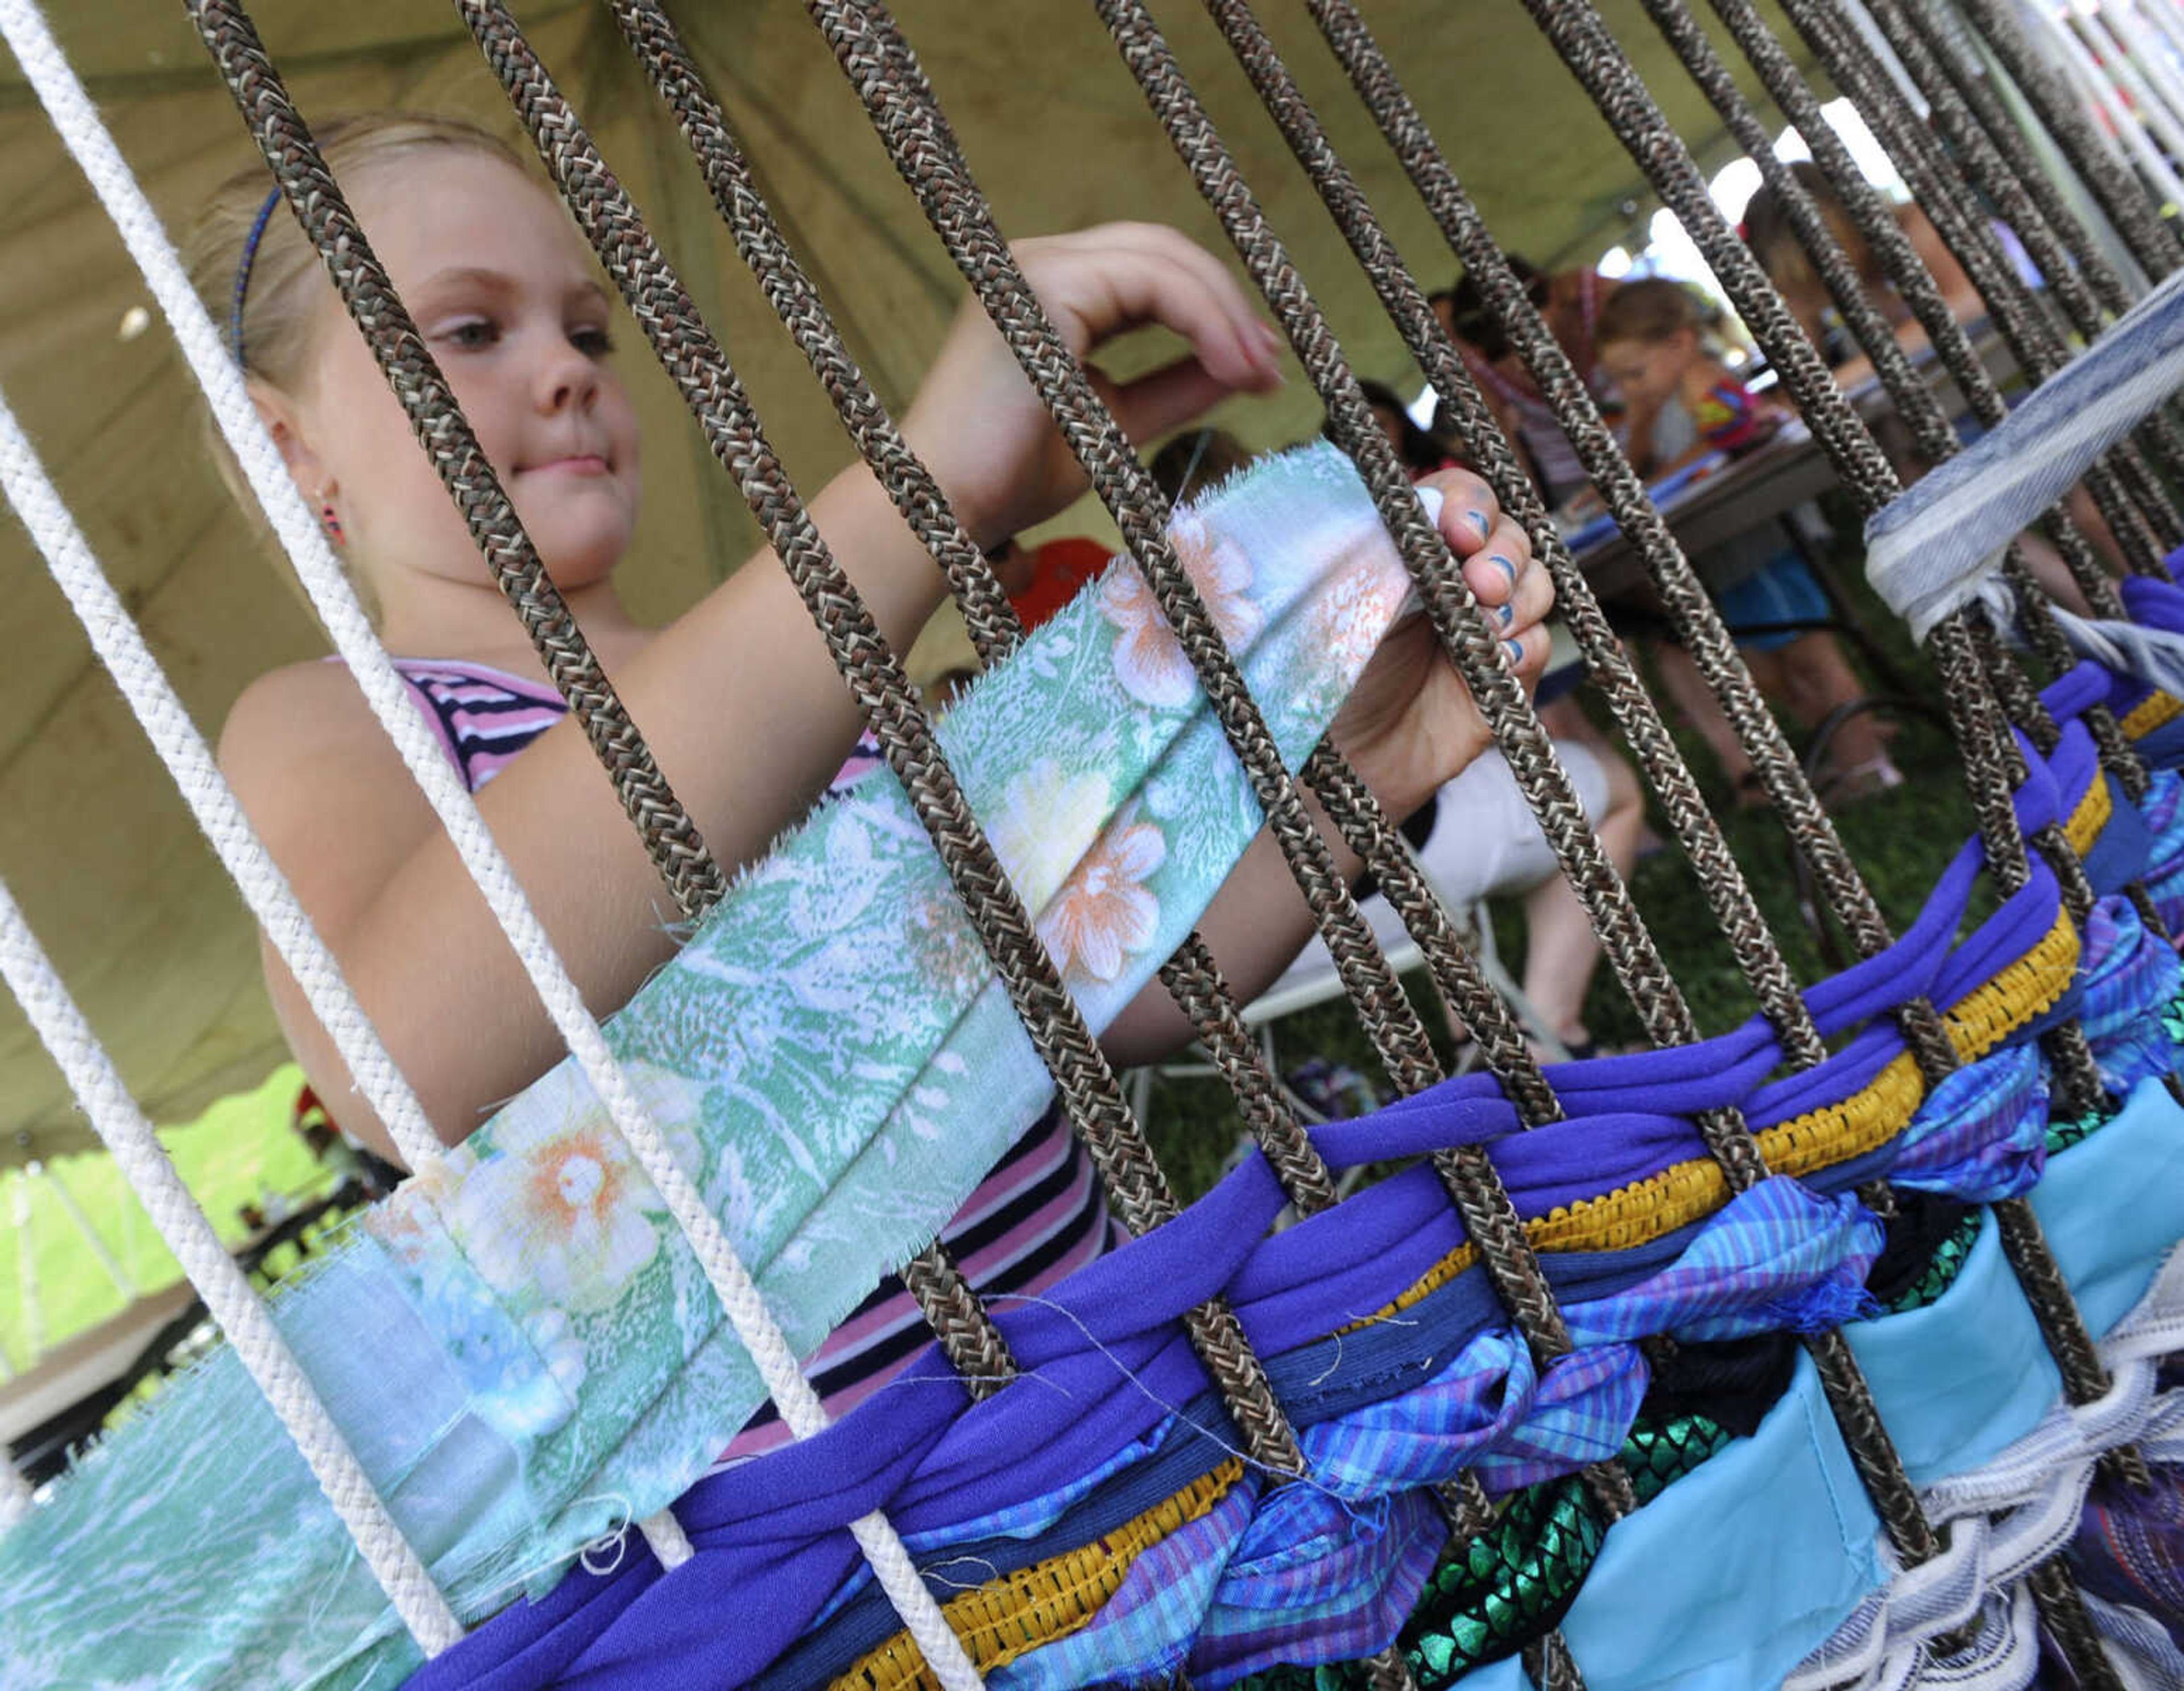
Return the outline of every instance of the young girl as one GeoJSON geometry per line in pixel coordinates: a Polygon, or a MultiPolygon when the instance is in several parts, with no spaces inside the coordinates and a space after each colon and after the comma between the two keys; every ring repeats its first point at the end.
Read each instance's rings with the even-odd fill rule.
{"type": "MultiPolygon", "coordinates": [[[[1767,439],[1784,415],[1753,393],[1708,349],[1697,299],[1688,288],[1663,277],[1629,282],[1607,303],[1599,322],[1599,363],[1620,389],[1627,411],[1630,454],[1637,468],[1651,478],[1668,474],[1713,450],[1744,450],[1767,439]]],[[[1825,629],[1768,626],[1824,621],[1832,614],[1829,600],[1799,552],[1769,532],[1756,532],[1708,550],[1694,560],[1763,692],[1780,700],[1808,727],[1864,693],[1835,635],[1825,629]]],[[[1746,803],[1760,798],[1756,772],[1681,647],[1662,648],[1664,683],[1709,739],[1746,803]]],[[[1836,786],[1851,795],[1902,784],[1871,715],[1845,720],[1833,740],[1836,786]]]]}
{"type": "MultiPolygon", "coordinates": [[[[639,444],[632,410],[611,360],[613,307],[560,205],[511,153],[476,130],[432,118],[385,117],[330,128],[323,149],[547,566],[716,857],[729,870],[754,860],[822,794],[859,742],[854,706],[783,569],[763,552],[665,628],[639,626],[613,583],[638,516],[639,444]]],[[[619,1007],[674,947],[657,876],[376,367],[299,232],[253,170],[214,198],[195,247],[200,290],[234,328],[259,411],[424,703],[593,1012],[619,1007]]],[[[344,667],[318,661],[265,675],[235,703],[221,742],[226,773],[432,1119],[451,1143],[559,1059],[558,1042],[520,967],[344,667]]],[[[1053,320],[1080,353],[1135,325],[1162,323],[1189,343],[1186,356],[1106,395],[1126,429],[1143,439],[1183,424],[1223,394],[1276,385],[1278,335],[1253,315],[1226,268],[1168,229],[1130,223],[1022,243],[1018,255],[1053,320]]],[[[996,332],[967,306],[903,424],[974,539],[988,546],[1051,515],[1080,491],[1084,478],[996,332]]],[[[1042,1286],[1105,1247],[1107,1223],[1084,1153],[1052,1113],[1022,1139],[944,1235],[982,1290],[1042,1286]]],[[[1395,814],[1406,814],[1483,747],[1486,730],[1418,619],[1390,638],[1352,695],[1336,737],[1395,814]]],[[[892,645],[903,650],[944,595],[942,576],[862,466],[840,474],[811,502],[813,518],[892,645]]],[[[1528,679],[1544,657],[1550,585],[1482,483],[1448,474],[1441,524],[1528,679]]],[[[1301,946],[1309,918],[1269,838],[1262,835],[1206,915],[1201,929],[1240,993],[1258,991],[1301,946]]],[[[822,1352],[816,1383],[838,1412],[923,1341],[905,1293],[889,1281],[822,1352]]],[[[393,1148],[278,958],[266,952],[274,1006],[315,1088],[341,1125],[385,1153],[393,1148]]],[[[1118,1065],[1142,1060],[1188,1035],[1182,1014],[1156,991],[1124,1013],[1106,1040],[1118,1065]]]]}

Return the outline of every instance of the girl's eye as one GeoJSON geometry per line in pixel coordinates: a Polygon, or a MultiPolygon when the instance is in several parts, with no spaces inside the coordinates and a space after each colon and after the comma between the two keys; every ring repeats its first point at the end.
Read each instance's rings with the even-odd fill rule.
{"type": "Polygon", "coordinates": [[[497,326],[488,319],[472,319],[456,322],[443,330],[442,338],[460,349],[480,349],[493,345],[499,338],[497,326]]]}
{"type": "Polygon", "coordinates": [[[570,331],[569,337],[571,344],[588,357],[603,357],[614,351],[614,343],[610,333],[604,326],[578,326],[570,331]]]}

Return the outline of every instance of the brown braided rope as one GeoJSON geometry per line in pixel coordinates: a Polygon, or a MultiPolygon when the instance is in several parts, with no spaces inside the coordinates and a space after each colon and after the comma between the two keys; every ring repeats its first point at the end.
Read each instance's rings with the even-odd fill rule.
{"type": "Polygon", "coordinates": [[[806,6],[932,225],[1059,425],[1065,442],[1086,470],[1203,685],[1216,719],[1244,769],[1362,1020],[1398,1088],[1408,1094],[1440,1077],[1425,1030],[1372,940],[1305,808],[1300,789],[1282,764],[1257,708],[1167,537],[1167,503],[1134,455],[1074,357],[1044,314],[953,148],[939,138],[926,116],[930,105],[897,70],[865,11],[842,0],[808,0],[806,6]]]}
{"type": "MultiPolygon", "coordinates": [[[[744,261],[811,366],[848,433],[912,531],[945,572],[982,661],[990,665],[1012,650],[1022,637],[1021,622],[975,540],[963,529],[931,473],[907,444],[866,381],[756,185],[723,113],[666,14],[653,0],[614,0],[614,16],[632,52],[673,113],[744,261]]],[[[1195,932],[1162,968],[1159,977],[1236,1097],[1243,1119],[1299,1213],[1312,1214],[1334,1201],[1334,1179],[1309,1141],[1201,937],[1195,932]]]]}
{"type": "MultiPolygon", "coordinates": [[[[892,90],[911,110],[896,114],[904,124],[922,133],[896,150],[914,150],[931,173],[922,175],[908,157],[897,160],[945,239],[961,245],[956,257],[960,266],[983,268],[988,258],[972,253],[961,220],[983,220],[983,206],[967,188],[967,175],[912,55],[882,8],[866,7],[855,20],[838,19],[838,34],[854,37],[838,47],[838,57],[876,47],[893,80],[892,90]]],[[[1346,828],[1354,827],[1361,813],[1369,819],[1378,811],[1368,792],[1352,773],[1341,770],[1331,750],[1321,748],[1311,766],[1340,782],[1323,795],[1332,817],[1346,828]]],[[[1136,461],[1123,449],[1100,461],[1125,461],[1134,469],[1136,461]]],[[[1383,860],[1373,856],[1373,842],[1360,840],[1377,872],[1383,860]]],[[[1369,823],[1383,841],[1388,831],[1384,818],[1369,823]]],[[[1002,248],[993,261],[1012,271],[1013,265],[1002,248]]],[[[1055,371],[1040,365],[1039,377],[1051,382],[1055,371]]]]}
{"type": "MultiPolygon", "coordinates": [[[[1398,833],[1388,825],[1342,761],[1324,746],[1316,750],[1312,765],[1329,794],[1331,808],[1339,792],[1345,802],[1334,811],[1338,825],[1354,837],[1360,830],[1368,833],[1370,840],[1361,848],[1398,909],[1403,910],[1414,933],[1424,930],[1421,915],[1406,908],[1413,900],[1422,901],[1424,918],[1446,924],[1446,916],[1418,873],[1398,833]]],[[[715,174],[715,161],[705,157],[709,151],[700,131],[692,126],[693,110],[700,111],[702,123],[718,136],[726,131],[716,109],[703,111],[710,103],[663,20],[648,8],[617,8],[634,46],[654,55],[655,80],[684,119],[686,134],[696,147],[710,177],[715,174]],[[647,40],[628,29],[630,23],[648,21],[654,26],[647,40]],[[678,72],[675,88],[660,73],[671,65],[678,72]],[[634,15],[649,12],[649,20],[634,15]]],[[[1470,972],[1465,983],[1470,995],[1491,1010],[1492,1015],[1474,1014],[1483,1041],[1490,1046],[1499,1036],[1523,1058],[1513,1072],[1520,1082],[1526,1069],[1535,1081],[1540,1078],[1500,1000],[1485,987],[1467,953],[1451,944],[1428,948],[1429,958],[1437,951],[1436,972],[1448,990],[1446,966],[1450,957],[1457,960],[1470,972]]],[[[1284,1106],[1280,1116],[1291,1125],[1294,1142],[1301,1150],[1300,1166],[1284,1167],[1282,1156],[1288,1147],[1262,1133],[1260,1137],[1295,1201],[1307,1212],[1333,1200],[1333,1182],[1284,1106]]],[[[1546,1348],[1566,1349],[1568,1342],[1545,1290],[1544,1280],[1535,1271],[1524,1276],[1497,1276],[1513,1308],[1544,1305],[1546,1314],[1533,1320],[1546,1348]]],[[[1199,946],[1193,958],[1199,974],[1210,979],[1214,1007],[1228,1018],[1229,1039],[1212,1043],[1217,1060],[1223,1048],[1256,1052],[1220,985],[1211,959],[1199,946]]],[[[1251,1114],[1253,1087],[1279,1100],[1262,1063],[1245,1064],[1241,1073],[1230,1064],[1223,1064],[1224,1074],[1251,1114]]],[[[1499,1214],[1493,1207],[1470,1207],[1481,1236],[1491,1239],[1496,1228],[1514,1221],[1513,1214],[1499,1214]]],[[[809,326],[815,339],[823,325],[823,312],[814,299],[800,301],[804,324],[790,322],[793,332],[809,326]]],[[[1528,1113],[1531,1119],[1552,1119],[1560,1110],[1542,1081],[1528,1113]]],[[[1197,1003],[1185,1001],[1203,1035],[1206,1019],[1197,1003]]],[[[715,192],[723,213],[733,216],[731,205],[716,181],[715,192]]],[[[1490,1253],[1490,1263],[1507,1262],[1509,1253],[1507,1249],[1490,1253]]],[[[1520,1243],[1529,1246],[1521,1231],[1511,1226],[1520,1243]]],[[[1459,1496],[1455,1505],[1461,1511],[1469,1501],[1459,1496]]],[[[833,366],[838,372],[846,356],[833,366]]],[[[1623,1502],[1629,1506],[1626,1485],[1623,1502]]]]}
{"type": "Polygon", "coordinates": [[[2103,1642],[2060,1552],[2027,1571],[2025,1582],[2032,1593],[2042,1620],[2075,1671],[2077,1683],[2086,1691],[2124,1691],[2124,1682],[2105,1653],[2103,1642]]]}
{"type": "MultiPolygon", "coordinates": [[[[1947,144],[1949,159],[1970,186],[1989,199],[2018,233],[2073,326],[2090,343],[2106,324],[2103,310],[2120,313],[2130,306],[2130,294],[2076,219],[2052,192],[2053,213],[2006,153],[2005,147],[2023,150],[2023,142],[2004,116],[1998,119],[2002,135],[1994,134],[1955,78],[1943,71],[1930,35],[1918,25],[1920,10],[1891,0],[1868,0],[1868,10],[1929,105],[1931,123],[1947,144]]],[[[2157,533],[2173,545],[2181,521],[2159,481],[2134,452],[2126,450],[2117,460],[2134,501],[2157,533]]],[[[2156,410],[2133,433],[2145,452],[2171,477],[2184,476],[2184,443],[2165,415],[2156,410]]],[[[2047,180],[2025,153],[2025,166],[2044,187],[2047,180]]]]}
{"type": "MultiPolygon", "coordinates": [[[[1727,288],[1732,303],[1775,367],[1855,499],[1869,514],[1893,497],[1898,488],[1893,471],[1743,245],[1727,228],[1687,153],[1591,7],[1525,0],[1529,10],[1727,288]]],[[[2014,755],[1998,706],[1980,668],[1962,617],[1951,617],[1936,628],[1931,644],[1942,672],[1991,873],[2005,895],[2027,885],[2031,874],[2014,809],[2008,762],[2014,755]]],[[[1892,1534],[1908,1528],[1911,1541],[1897,1540],[1899,1553],[1915,1561],[1931,1554],[1936,1543],[1897,1463],[1880,1476],[1895,1501],[1912,1504],[1908,1513],[1882,1512],[1892,1534]]],[[[1843,1405],[1830,1394],[1855,1456],[1895,1455],[1877,1421],[1843,1420],[1843,1405]]]]}
{"type": "MultiPolygon", "coordinates": [[[[1506,1192],[1484,1153],[1474,1147],[1435,1158],[1501,1297],[1543,1362],[1567,1350],[1568,1342],[1548,1288],[1506,1192]]],[[[883,8],[872,6],[863,14],[871,33],[863,45],[866,52],[876,47],[899,87],[922,91],[922,78],[915,59],[883,8]]],[[[912,101],[925,116],[926,163],[953,176],[959,192],[969,176],[928,91],[922,91],[912,101]]],[[[1635,1504],[1626,1476],[1613,1466],[1599,1464],[1585,1476],[1612,1520],[1627,1512],[1635,1504]]],[[[1458,1532],[1475,1531],[1486,1513],[1483,1495],[1462,1476],[1442,1491],[1444,1507],[1458,1532]]],[[[950,217],[928,198],[932,180],[897,152],[897,163],[945,239],[951,234],[950,217]]],[[[1407,1676],[1399,1661],[1384,1651],[1376,1670],[1396,1677],[1390,1683],[1406,1683],[1407,1676]]],[[[857,61],[857,47],[829,34],[847,68],[857,61]]],[[[977,199],[966,197],[960,208],[974,217],[983,215],[977,199]]],[[[995,311],[995,321],[1007,337],[1011,326],[1004,312],[995,311]]],[[[1352,779],[1353,795],[1370,805],[1370,795],[1352,779]]],[[[1337,795],[1324,795],[1338,817],[1343,808],[1337,795]]],[[[1041,393],[1062,420],[1051,393],[1041,393]]],[[[1124,474],[1135,471],[1134,460],[1122,454],[1128,466],[1124,474]]]]}
{"type": "MultiPolygon", "coordinates": [[[[760,430],[738,381],[613,177],[504,13],[489,0],[457,0],[562,194],[703,427],[716,457],[735,475],[879,739],[1031,1037],[1126,1226],[1141,1232],[1178,1213],[1175,1200],[1104,1058],[1067,991],[954,779],[905,675],[821,539],[760,430]]],[[[1189,1331],[1256,1460],[1279,1473],[1302,1466],[1295,1436],[1226,1298],[1215,1298],[1190,1312],[1189,1331]]]]}
{"type": "MultiPolygon", "coordinates": [[[[1709,598],[1600,416],[1588,390],[1541,320],[1422,119],[1349,0],[1309,0],[1314,18],[1451,246],[1481,289],[1613,515],[1643,559],[1685,644],[1764,778],[1775,806],[1817,867],[1832,907],[1841,913],[1864,954],[1875,954],[1892,942],[1886,924],[1788,748],[1778,724],[1758,693],[1709,598]]],[[[1907,1006],[1901,1019],[1923,1069],[1936,1080],[1954,1066],[1954,1058],[1930,1006],[1907,1006]]],[[[1446,344],[1435,324],[1435,337],[1415,349],[1431,358],[1435,346],[1446,344]]]]}
{"type": "MultiPolygon", "coordinates": [[[[1921,452],[1936,462],[1953,455],[1961,447],[1934,393],[1916,375],[1829,226],[1789,168],[1774,156],[1768,136],[1683,0],[1643,0],[1649,14],[1747,154],[1760,160],[1763,177],[1775,187],[1791,226],[1862,347],[1868,352],[1921,452]]],[[[1981,662],[2014,721],[2045,751],[2052,751],[2061,737],[2052,717],[1982,620],[1968,623],[1981,662]]],[[[2020,595],[2021,618],[2060,672],[2074,661],[2046,602],[2014,544],[2004,572],[2020,595]]],[[[2065,902],[2081,924],[2090,912],[2093,894],[2076,854],[2059,827],[2050,823],[2036,840],[2062,884],[2065,902]]],[[[2098,1070],[2083,1041],[2062,1038],[2051,1052],[2068,1091],[2079,1097],[2100,1097],[2098,1070]]],[[[2145,772],[2104,706],[2096,706],[2094,731],[2098,739],[2102,723],[2128,762],[2122,779],[2144,790],[2145,772]]],[[[2105,576],[2094,577],[2118,615],[2122,608],[2105,576]]]]}
{"type": "MultiPolygon", "coordinates": [[[[1431,385],[1455,414],[1458,433],[1505,510],[1525,528],[1556,585],[1557,613],[1570,628],[1682,846],[1741,969],[1791,1060],[1802,1065],[1817,1061],[1824,1050],[1795,982],[1713,817],[1586,580],[1417,284],[1253,15],[1241,0],[1209,0],[1207,8],[1323,200],[1431,385]]],[[[1802,784],[1802,773],[1770,714],[1754,695],[1743,716],[1771,729],[1773,743],[1751,748],[1756,762],[1777,759],[1779,779],[1802,784]]]]}
{"type": "Polygon", "coordinates": [[[2098,136],[2072,95],[2043,63],[2001,0],[1956,0],[1957,7],[2015,84],[2025,101],[2148,276],[2159,282],[2184,262],[2184,248],[2139,180],[2098,136]]]}
{"type": "MultiPolygon", "coordinates": [[[[1742,244],[1731,239],[1708,195],[1690,193],[1697,172],[1591,8],[1581,21],[1563,10],[1549,18],[1538,0],[1526,0],[1531,11],[1730,292],[1732,302],[1784,379],[1855,497],[1870,512],[1895,492],[1894,475],[1852,411],[1742,244]]],[[[2030,873],[2008,794],[2020,769],[2014,745],[2003,734],[1999,707],[1980,667],[1966,618],[1951,617],[1935,631],[1936,652],[1948,682],[1953,722],[1967,758],[1990,873],[2005,894],[2026,885],[2030,873]]],[[[2039,1306],[2043,1327],[2055,1320],[2058,1361],[2069,1370],[2074,1348],[2091,1342],[2058,1269],[2036,1234],[2031,1266],[2020,1281],[2029,1302],[2039,1306]]],[[[2098,1082],[2081,1031],[2073,1022],[2050,1048],[2067,1080],[2098,1082]]],[[[2023,1238],[2030,1206],[2018,1199],[1997,1207],[2023,1238]]],[[[2069,869],[2079,869],[2059,829],[2054,832],[2069,869]]]]}
{"type": "Polygon", "coordinates": [[[2065,203],[2060,187],[2035,158],[2029,142],[2006,110],[1958,17],[1943,14],[1928,0],[1908,0],[1897,12],[1944,84],[1959,103],[1992,155],[2006,170],[2008,185],[2023,195],[2054,242],[2063,246],[2099,310],[2119,317],[2134,304],[2131,290],[2075,211],[2065,203]]]}
{"type": "MultiPolygon", "coordinates": [[[[1815,0],[1784,0],[1783,9],[1823,67],[1886,148],[1919,205],[1978,291],[1995,326],[2021,368],[2036,382],[2047,380],[2066,361],[2067,353],[2052,324],[2018,280],[1985,215],[1962,204],[1953,172],[1925,126],[1913,116],[1857,31],[1841,27],[1833,8],[1815,0]]],[[[2123,487],[2116,469],[2126,454],[2120,448],[2087,471],[2084,483],[2136,572],[2164,575],[2159,540],[2123,487]]]]}
{"type": "MultiPolygon", "coordinates": [[[[1127,484],[1139,471],[1126,446],[1100,453],[1090,449],[1120,437],[1089,388],[1083,388],[1081,373],[1062,348],[1059,361],[1046,355],[1039,334],[1054,338],[974,193],[967,191],[968,174],[939,124],[918,121],[936,103],[914,97],[895,112],[900,125],[891,131],[883,111],[875,110],[876,126],[958,264],[974,282],[990,279],[982,296],[1015,351],[1099,487],[1106,475],[1127,484]],[[1087,401],[1104,429],[1070,427],[1082,417],[1087,401]],[[974,257],[965,232],[982,237],[983,254],[974,257]]],[[[1568,1344],[1544,1278],[1505,1191],[1483,1157],[1440,1159],[1496,1286],[1543,1356],[1551,1357],[1568,1344]]],[[[892,51],[870,14],[845,15],[839,8],[814,8],[815,17],[863,94],[881,86],[857,74],[877,62],[896,72],[894,89],[917,88],[922,81],[906,45],[896,36],[892,51]]],[[[1608,1506],[1628,1500],[1627,1482],[1618,1474],[1598,1482],[1608,1506]]],[[[1127,536],[1134,526],[1128,513],[1115,510],[1127,536]]],[[[1369,806],[1371,795],[1357,783],[1354,795],[1369,806]]],[[[1116,488],[1102,488],[1114,510],[1116,488]]],[[[895,34],[882,13],[886,35],[895,34]]]]}

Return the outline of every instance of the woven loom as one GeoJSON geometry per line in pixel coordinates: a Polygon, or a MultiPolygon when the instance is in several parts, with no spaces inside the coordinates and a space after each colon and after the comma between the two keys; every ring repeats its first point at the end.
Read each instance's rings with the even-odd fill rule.
{"type": "Polygon", "coordinates": [[[2076,436],[2023,513],[1960,522],[2019,454],[2040,455],[2039,396],[2013,416],[1920,260],[1819,113],[1802,64],[1851,98],[1985,299],[2012,355],[2043,391],[2109,393],[2121,345],[2184,313],[2184,245],[2003,0],[1782,0],[1799,53],[1746,0],[1713,0],[1988,435],[1960,461],[1957,435],[1685,0],[1645,10],[1779,196],[1923,458],[1947,466],[1908,494],[1587,0],[1522,0],[1696,243],[1838,474],[1877,555],[1942,512],[1968,560],[1947,579],[1880,584],[1912,599],[1949,713],[1978,827],[1897,933],[1741,662],[1730,633],[1351,0],[1305,2],[1456,257],[1552,404],[1735,730],[1856,959],[1801,982],[1646,689],[1416,281],[1244,0],[1207,8],[1507,512],[1533,535],[1591,678],[1635,756],[1757,1006],[1732,1033],[1705,1040],[1298,271],[1142,0],[1091,1],[1330,418],[1334,442],[1259,468],[1175,514],[1045,317],[905,38],[879,0],[806,0],[875,131],[1120,527],[1130,565],[1031,635],[853,361],[655,0],[609,0],[620,30],[673,113],[740,250],[865,458],[945,574],[988,672],[942,726],[928,715],[816,532],[725,354],[571,109],[498,0],[455,0],[560,192],[725,471],[738,481],[883,749],[887,767],[733,883],[707,851],[561,604],[235,0],[186,1],[288,204],[417,430],[694,933],[682,955],[604,1027],[590,1016],[243,399],[219,332],[30,0],[0,0],[0,30],[125,240],[342,654],[485,892],[570,1057],[460,1147],[446,1150],[215,770],[21,431],[0,406],[0,483],[413,1173],[326,1264],[262,1301],[220,1249],[19,912],[0,889],[0,968],[232,1343],[36,1499],[11,1471],[0,1493],[0,1683],[1544,1687],[2184,1684],[2184,700],[2160,683],[2183,618],[2184,433],[2170,413],[2177,382],[2076,436]],[[1357,671],[1409,594],[1478,700],[1653,1051],[1542,1069],[1369,791],[1323,735],[1357,671]],[[1180,862],[1156,885],[1159,933],[1119,978],[1067,977],[1039,937],[1066,873],[1143,816],[1223,871],[1269,823],[1400,1101],[1307,1131],[1193,928],[1210,883],[1180,862]],[[989,1307],[932,1240],[982,1171],[1052,1097],[1088,1147],[1130,1241],[1050,1293],[989,1307]],[[1156,975],[1233,1090],[1256,1149],[1208,1195],[1178,1205],[1096,1041],[1156,975]],[[854,873],[866,937],[914,954],[901,990],[921,1007],[868,1052],[774,1017],[767,984],[808,963],[795,900],[854,873]],[[935,1342],[906,1378],[830,1426],[797,1362],[885,1274],[900,1270],[935,1342]],[[543,1155],[577,1131],[612,1161],[644,1236],[638,1268],[526,1239],[510,1217],[543,1155]],[[1364,859],[1477,1041],[1488,1072],[1449,1080],[1305,808],[1308,796],[1364,859]],[[1111,723],[1097,815],[1041,821],[1035,877],[996,847],[1034,756],[1111,723]],[[1128,684],[1100,594],[1124,584],[1159,607],[1179,666],[1173,693],[1128,684]],[[767,1029],[783,1050],[830,1063],[824,1121],[764,1051],[722,1056],[693,1026],[767,1029]],[[2011,538],[2037,523],[2093,609],[2064,617],[2011,538]],[[1249,559],[1248,615],[1216,616],[1193,564],[1222,547],[1249,559]],[[2064,511],[2082,479],[2135,571],[2119,589],[2064,511]],[[794,1442],[716,1474],[708,1462],[769,1398],[794,1442]],[[2044,175],[2010,105],[2028,109],[2073,180],[2044,175]],[[370,1355],[343,1344],[367,1312],[403,1311],[370,1355]],[[1997,243],[1999,218],[2050,285],[2031,293],[1997,243]],[[785,1124],[800,1153],[776,1167],[761,1143],[785,1124]],[[1401,1164],[1340,1200],[1337,1175],[1401,1164]]]}

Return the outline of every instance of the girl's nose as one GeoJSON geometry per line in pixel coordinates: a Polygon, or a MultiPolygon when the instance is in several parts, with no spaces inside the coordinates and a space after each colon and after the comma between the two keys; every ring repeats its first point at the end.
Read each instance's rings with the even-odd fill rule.
{"type": "Polygon", "coordinates": [[[549,415],[567,409],[579,409],[589,405],[598,392],[599,371],[595,362],[579,350],[562,342],[556,353],[549,356],[538,376],[538,397],[541,410],[549,415]]]}

